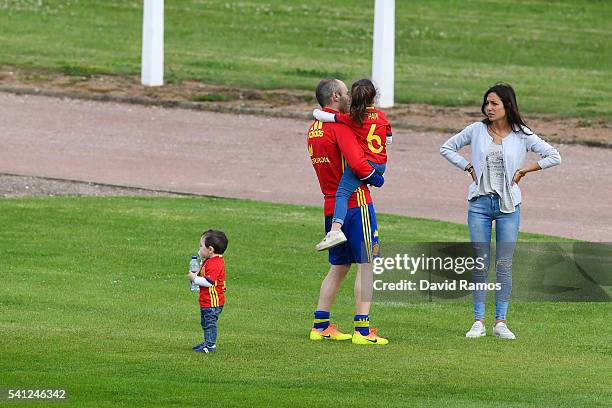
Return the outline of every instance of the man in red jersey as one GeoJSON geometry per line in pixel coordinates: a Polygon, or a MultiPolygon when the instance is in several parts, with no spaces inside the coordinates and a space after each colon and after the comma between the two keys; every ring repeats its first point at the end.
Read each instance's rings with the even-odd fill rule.
{"type": "MultiPolygon", "coordinates": [[[[355,82],[351,88],[351,94],[350,115],[342,113],[334,114],[318,109],[313,110],[313,116],[318,120],[324,122],[336,122],[343,123],[349,126],[355,135],[369,163],[381,175],[385,175],[387,159],[386,145],[391,142],[392,134],[391,127],[383,112],[374,107],[377,91],[371,79],[364,78],[355,82]]],[[[345,171],[336,191],[335,206],[331,229],[321,242],[315,246],[317,251],[326,250],[347,241],[341,228],[348,210],[348,201],[353,192],[363,183],[355,174],[349,166],[345,171]]]]}
{"type": "MultiPolygon", "coordinates": [[[[350,340],[356,344],[388,344],[388,340],[376,335],[376,329],[369,330],[369,314],[372,292],[372,260],[378,253],[378,234],[375,213],[369,190],[364,183],[352,195],[349,200],[347,215],[342,229],[347,238],[347,242],[330,249],[329,254],[330,269],[321,286],[317,309],[314,314],[314,323],[310,335],[310,340],[350,340]],[[341,333],[330,321],[330,310],[341,284],[345,278],[353,263],[358,264],[355,283],[355,294],[356,308],[354,320],[356,330],[353,335],[341,333]]],[[[360,179],[367,183],[380,187],[384,182],[383,177],[374,170],[367,160],[353,133],[348,126],[338,123],[325,123],[316,120],[309,129],[307,141],[308,151],[324,197],[324,209],[326,233],[331,227],[336,192],[347,164],[360,179]]],[[[330,78],[321,81],[317,86],[316,97],[323,110],[332,113],[347,113],[349,106],[348,88],[341,80],[330,78]]]]}

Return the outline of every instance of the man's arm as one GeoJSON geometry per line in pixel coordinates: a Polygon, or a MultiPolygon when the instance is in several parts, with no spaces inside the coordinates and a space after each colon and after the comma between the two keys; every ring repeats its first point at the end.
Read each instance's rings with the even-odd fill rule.
{"type": "Polygon", "coordinates": [[[366,160],[364,152],[359,145],[353,132],[346,126],[342,126],[338,125],[335,130],[337,143],[343,156],[354,173],[359,179],[363,180],[373,175],[374,171],[373,167],[366,160]]]}

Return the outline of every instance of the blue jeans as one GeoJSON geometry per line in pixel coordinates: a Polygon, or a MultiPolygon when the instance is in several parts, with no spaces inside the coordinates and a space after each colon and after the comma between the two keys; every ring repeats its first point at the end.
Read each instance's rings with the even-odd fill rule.
{"type": "MultiPolygon", "coordinates": [[[[364,182],[358,178],[348,166],[343,174],[336,193],[335,200],[335,207],[332,222],[337,222],[343,225],[348,209],[348,201],[353,192],[364,182]]],[[[368,161],[375,171],[380,174],[383,175],[386,169],[386,164],[379,164],[368,161]]]]}
{"type": "Polygon", "coordinates": [[[201,324],[204,331],[204,342],[206,343],[206,347],[211,347],[216,345],[217,333],[217,323],[219,316],[223,310],[223,306],[218,307],[206,308],[201,308],[201,324]]]}
{"type": "MultiPolygon", "coordinates": [[[[499,195],[487,195],[474,198],[468,202],[468,225],[473,248],[476,256],[485,258],[485,268],[475,268],[472,277],[474,283],[487,283],[490,260],[492,224],[495,220],[496,238],[496,257],[495,261],[496,281],[502,287],[496,293],[496,307],[495,320],[506,320],[506,316],[512,287],[512,261],[520,224],[520,205],[516,205],[514,213],[501,213],[499,203],[499,195]]],[[[473,290],[474,320],[483,320],[485,316],[486,290],[473,290]]]]}

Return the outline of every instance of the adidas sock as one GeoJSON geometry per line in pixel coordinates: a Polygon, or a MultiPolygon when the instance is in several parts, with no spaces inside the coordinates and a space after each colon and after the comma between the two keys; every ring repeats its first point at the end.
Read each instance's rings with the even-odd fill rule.
{"type": "Polygon", "coordinates": [[[354,323],[355,331],[358,331],[361,335],[365,336],[369,335],[370,330],[369,329],[369,315],[355,315],[354,318],[354,323]]]}
{"type": "Polygon", "coordinates": [[[313,327],[318,330],[321,331],[326,330],[330,323],[330,312],[326,311],[320,311],[318,310],[314,312],[314,320],[313,327]]]}

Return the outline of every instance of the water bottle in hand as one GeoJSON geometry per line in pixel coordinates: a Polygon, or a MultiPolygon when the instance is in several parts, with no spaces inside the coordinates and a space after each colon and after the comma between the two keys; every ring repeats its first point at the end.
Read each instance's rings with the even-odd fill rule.
{"type": "MultiPolygon", "coordinates": [[[[197,256],[192,256],[190,261],[189,268],[190,272],[196,273],[197,274],[199,272],[200,268],[200,264],[198,260],[197,256]]],[[[191,282],[190,287],[191,287],[191,291],[195,292],[199,291],[199,285],[193,282],[191,282]]]]}

